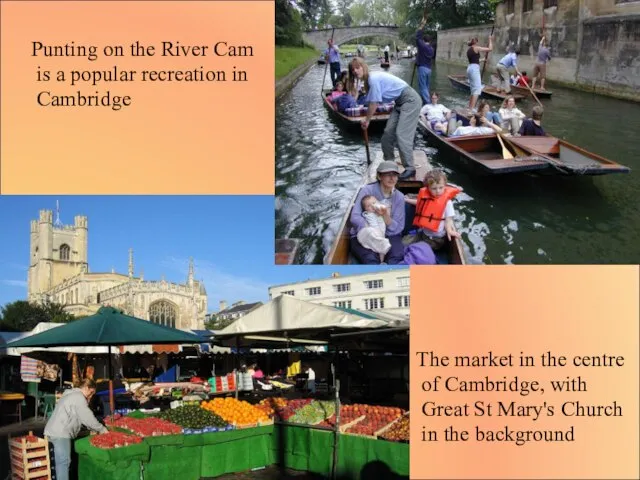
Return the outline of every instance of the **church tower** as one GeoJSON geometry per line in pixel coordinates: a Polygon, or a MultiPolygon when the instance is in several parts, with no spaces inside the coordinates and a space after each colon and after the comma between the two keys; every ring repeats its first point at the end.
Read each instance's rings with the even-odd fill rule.
{"type": "Polygon", "coordinates": [[[56,220],[53,222],[53,212],[49,210],[40,210],[38,220],[32,220],[30,226],[30,258],[28,276],[28,300],[40,302],[46,300],[46,293],[52,288],[67,279],[83,272],[88,272],[87,250],[88,236],[88,221],[86,216],[75,216],[73,225],[63,225],[59,217],[59,211],[56,212],[56,220]]]}

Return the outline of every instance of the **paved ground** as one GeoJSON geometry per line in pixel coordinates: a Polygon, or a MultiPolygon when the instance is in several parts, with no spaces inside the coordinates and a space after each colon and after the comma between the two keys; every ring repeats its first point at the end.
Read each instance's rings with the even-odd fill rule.
{"type": "Polygon", "coordinates": [[[301,472],[290,470],[283,470],[277,467],[269,467],[264,469],[254,471],[232,474],[224,475],[216,478],[216,480],[242,480],[246,479],[257,480],[325,480],[325,477],[305,472],[301,472]]]}

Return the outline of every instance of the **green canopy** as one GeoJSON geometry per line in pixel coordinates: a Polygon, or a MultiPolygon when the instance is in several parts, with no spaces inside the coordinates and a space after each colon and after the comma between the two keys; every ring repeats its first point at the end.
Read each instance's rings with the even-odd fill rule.
{"type": "Polygon", "coordinates": [[[207,343],[207,340],[193,334],[176,329],[155,324],[148,321],[129,316],[112,307],[101,307],[96,314],[38,334],[34,335],[9,343],[5,347],[45,347],[68,346],[88,346],[97,345],[108,346],[150,344],[196,344],[207,343]]]}

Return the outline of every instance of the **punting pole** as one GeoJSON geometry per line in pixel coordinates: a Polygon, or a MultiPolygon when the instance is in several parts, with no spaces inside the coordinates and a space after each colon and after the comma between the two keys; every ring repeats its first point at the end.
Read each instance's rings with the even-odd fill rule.
{"type": "MultiPolygon", "coordinates": [[[[486,68],[486,64],[488,63],[489,56],[489,52],[486,52],[485,57],[485,62],[484,62],[481,74],[481,80],[482,80],[486,68]]],[[[491,30],[490,37],[490,39],[493,35],[495,27],[495,20],[494,18],[494,23],[491,30]]],[[[495,17],[495,13],[494,11],[494,15],[495,17]]]]}
{"type": "Polygon", "coordinates": [[[113,378],[112,363],[112,359],[111,344],[108,347],[108,356],[109,390],[109,401],[111,413],[112,420],[115,413],[115,405],[113,387],[113,378]]]}
{"type": "Polygon", "coordinates": [[[331,478],[335,480],[337,477],[337,469],[339,454],[338,455],[340,424],[340,400],[339,396],[340,388],[340,381],[337,377],[339,356],[339,349],[336,347],[334,358],[334,372],[335,394],[335,415],[336,419],[334,429],[334,436],[333,457],[331,478]]]}

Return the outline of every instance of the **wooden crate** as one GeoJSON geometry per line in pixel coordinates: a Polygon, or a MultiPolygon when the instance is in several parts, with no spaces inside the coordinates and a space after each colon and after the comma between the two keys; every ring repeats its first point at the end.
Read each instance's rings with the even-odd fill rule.
{"type": "Polygon", "coordinates": [[[47,440],[33,436],[33,434],[30,430],[28,436],[9,439],[9,445],[11,464],[12,480],[51,480],[51,460],[49,452],[49,445],[47,440]]]}

